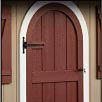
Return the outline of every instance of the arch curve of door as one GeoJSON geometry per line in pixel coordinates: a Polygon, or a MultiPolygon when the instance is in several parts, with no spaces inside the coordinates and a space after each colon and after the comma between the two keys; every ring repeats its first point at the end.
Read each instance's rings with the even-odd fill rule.
{"type": "MultiPolygon", "coordinates": [[[[23,37],[27,38],[26,37],[27,32],[29,33],[28,25],[29,27],[30,25],[30,23],[32,19],[37,12],[41,8],[47,7],[44,5],[51,4],[52,2],[54,6],[54,3],[58,3],[60,5],[65,5],[64,10],[60,9],[60,11],[67,15],[68,15],[72,22],[75,26],[75,28],[79,27],[79,29],[81,28],[83,30],[77,30],[76,28],[78,36],[78,40],[79,42],[82,38],[83,40],[83,67],[86,71],[86,73],[83,72],[83,82],[84,90],[83,88],[84,96],[84,102],[89,102],[89,39],[87,26],[83,16],[81,12],[78,8],[73,2],[69,1],[37,1],[36,3],[32,5],[32,6],[28,11],[22,23],[20,34],[20,102],[26,102],[26,51],[24,55],[23,53],[22,46],[23,45],[22,40],[23,37]],[[70,13],[66,11],[71,10],[69,11],[73,13],[70,13]],[[82,36],[83,33],[83,38],[82,36]],[[80,24],[80,27],[79,26],[80,24]]],[[[34,22],[36,23],[39,18],[37,18],[34,22]]],[[[54,10],[58,8],[59,7],[53,7],[54,10]]],[[[45,12],[46,14],[46,9],[43,13],[42,11],[43,14],[45,12]]],[[[40,16],[39,14],[43,15],[40,13],[37,14],[40,16]]]]}

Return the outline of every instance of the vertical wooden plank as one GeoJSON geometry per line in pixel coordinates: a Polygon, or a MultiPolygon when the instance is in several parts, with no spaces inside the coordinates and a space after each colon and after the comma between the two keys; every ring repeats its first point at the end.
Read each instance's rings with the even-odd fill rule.
{"type": "MultiPolygon", "coordinates": [[[[28,53],[27,55],[30,56],[26,59],[28,59],[27,62],[27,66],[28,64],[27,69],[27,74],[28,72],[27,77],[28,78],[27,82],[28,86],[27,84],[28,89],[27,92],[28,90],[27,95],[28,93],[27,98],[28,96],[27,101],[27,102],[31,101],[30,102],[36,101],[34,102],[42,102],[42,84],[32,84],[32,79],[31,81],[32,77],[32,72],[37,71],[41,71],[42,69],[42,59],[41,61],[42,57],[41,59],[42,54],[41,56],[42,50],[40,49],[31,49],[29,48],[27,49],[28,53]]],[[[36,24],[34,28],[33,24],[34,20],[33,18],[30,25],[30,29],[28,31],[27,38],[27,42],[30,43],[41,42],[41,21],[42,23],[41,19],[41,17],[36,24]]]]}
{"type": "Polygon", "coordinates": [[[77,65],[78,58],[77,53],[78,55],[77,51],[78,52],[77,44],[78,44],[76,40],[77,40],[77,35],[75,31],[75,29],[72,23],[68,17],[67,19],[67,70],[75,71],[74,70],[76,69],[77,65]]]}
{"type": "Polygon", "coordinates": [[[33,96],[32,92],[32,88],[31,77],[31,72],[32,68],[31,70],[32,67],[31,66],[33,61],[31,60],[29,61],[30,58],[32,58],[32,52],[31,54],[32,51],[27,50],[27,54],[26,59],[27,57],[26,62],[27,60],[27,66],[26,64],[27,68],[26,70],[27,74],[26,85],[27,85],[26,88],[27,94],[26,92],[27,97],[27,99],[26,97],[27,102],[32,102],[32,100],[31,100],[33,96]]]}
{"type": "Polygon", "coordinates": [[[43,71],[49,71],[54,70],[54,17],[53,12],[48,12],[47,14],[42,17],[42,39],[45,44],[44,48],[43,49],[43,71]]]}
{"type": "Polygon", "coordinates": [[[83,81],[82,76],[80,81],[79,79],[77,83],[76,81],[77,88],[76,92],[78,93],[76,93],[78,100],[78,102],[82,102],[83,98],[84,100],[84,96],[83,91],[84,93],[83,88],[84,88],[83,85],[83,81]]]}
{"type": "MultiPolygon", "coordinates": [[[[44,41],[45,45],[42,53],[43,57],[43,71],[54,71],[54,15],[53,11],[49,11],[48,13],[43,16],[42,17],[42,40],[44,41]]],[[[47,83],[45,84],[44,82],[43,87],[43,102],[54,102],[54,84],[52,83],[47,83]]]]}
{"type": "Polygon", "coordinates": [[[77,82],[68,82],[67,85],[67,101],[70,102],[79,102],[78,99],[78,87],[77,82]]]}
{"type": "Polygon", "coordinates": [[[77,67],[79,70],[83,69],[81,70],[85,69],[83,67],[83,40],[81,39],[82,40],[78,40],[78,50],[77,48],[78,52],[78,63],[77,67]]]}
{"type": "Polygon", "coordinates": [[[65,15],[61,13],[56,11],[55,14],[55,69],[58,70],[65,70],[66,68],[66,16],[65,15]]]}
{"type": "Polygon", "coordinates": [[[54,83],[44,83],[43,86],[43,100],[41,101],[46,102],[54,102],[54,83]]]}
{"type": "MultiPolygon", "coordinates": [[[[55,11],[55,69],[56,71],[61,70],[65,70],[66,68],[66,16],[64,14],[57,11],[55,11]]],[[[55,86],[55,102],[66,102],[66,83],[64,82],[62,83],[56,83],[55,86]]]]}
{"type": "MultiPolygon", "coordinates": [[[[41,59],[42,55],[42,50],[40,49],[35,49],[37,50],[33,50],[33,60],[32,58],[34,65],[33,63],[32,69],[33,67],[32,71],[34,72],[35,71],[41,71],[42,69],[42,59],[41,61],[42,57],[41,59]]],[[[37,102],[42,102],[42,84],[32,84],[33,89],[32,90],[33,95],[32,102],[34,101],[37,102]]],[[[35,30],[31,32],[33,33],[34,31],[34,36],[32,33],[32,43],[37,42],[41,42],[41,35],[42,37],[41,32],[41,21],[42,23],[41,17],[37,23],[34,28],[31,29],[35,30]]],[[[33,24],[33,21],[32,22],[33,24]]]]}

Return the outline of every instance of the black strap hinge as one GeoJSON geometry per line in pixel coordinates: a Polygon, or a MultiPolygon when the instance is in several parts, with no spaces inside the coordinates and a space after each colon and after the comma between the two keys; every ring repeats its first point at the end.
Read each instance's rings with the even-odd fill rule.
{"type": "Polygon", "coordinates": [[[25,49],[29,48],[27,47],[32,48],[42,48],[44,45],[44,43],[40,42],[40,43],[28,44],[29,43],[25,42],[25,38],[23,36],[23,53],[25,53],[25,49]]]}

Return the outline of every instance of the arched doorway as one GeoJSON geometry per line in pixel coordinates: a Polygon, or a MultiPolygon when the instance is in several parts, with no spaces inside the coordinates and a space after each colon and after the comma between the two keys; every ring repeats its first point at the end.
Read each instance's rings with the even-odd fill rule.
{"type": "Polygon", "coordinates": [[[48,101],[55,102],[62,101],[63,99],[63,102],[69,101],[76,102],[82,102],[84,99],[84,102],[89,101],[89,74],[88,76],[89,70],[88,47],[89,46],[88,41],[88,36],[87,27],[85,23],[84,19],[81,13],[77,7],[71,2],[67,1],[66,2],[62,1],[41,1],[43,2],[39,1],[38,2],[34,4],[28,12],[25,17],[21,28],[20,39],[20,93],[20,102],[30,102],[37,101],[39,102],[43,100],[44,102],[48,101]],[[24,54],[22,50],[22,44],[23,46],[22,39],[25,37],[26,42],[32,44],[34,43],[41,46],[39,46],[34,48],[33,49],[28,47],[24,54]],[[85,70],[87,72],[85,72],[81,70],[85,70]],[[26,72],[27,69],[27,74],[26,72]]]}

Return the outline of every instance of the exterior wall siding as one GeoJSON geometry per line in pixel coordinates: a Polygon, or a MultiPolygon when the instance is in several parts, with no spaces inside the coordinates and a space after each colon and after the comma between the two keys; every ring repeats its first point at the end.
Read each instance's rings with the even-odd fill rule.
{"type": "MultiPolygon", "coordinates": [[[[24,16],[31,4],[27,2],[20,2],[20,1],[16,3],[11,3],[12,7],[12,69],[12,83],[8,85],[3,85],[2,88],[2,102],[19,102],[19,71],[19,36],[21,24],[24,16]]],[[[96,79],[96,29],[95,12],[95,3],[80,2],[76,2],[76,3],[79,7],[79,8],[83,14],[85,18],[89,31],[90,51],[90,82],[90,102],[101,102],[101,81],[96,79]]]]}
{"type": "Polygon", "coordinates": [[[96,79],[96,23],[95,8],[96,4],[93,2],[89,4],[85,3],[81,3],[83,2],[79,3],[79,7],[83,14],[85,19],[86,19],[86,21],[89,31],[89,49],[90,47],[89,51],[90,49],[89,56],[90,54],[89,58],[90,64],[90,69],[89,67],[90,71],[90,102],[100,102],[102,101],[101,98],[102,97],[101,94],[101,81],[96,79]]]}
{"type": "Polygon", "coordinates": [[[15,19],[16,15],[16,10],[15,6],[12,6],[12,18],[11,16],[12,21],[11,28],[14,28],[10,31],[12,31],[12,36],[11,34],[12,38],[12,46],[11,44],[12,48],[12,83],[11,84],[3,85],[2,88],[2,95],[3,97],[2,98],[3,102],[16,102],[16,93],[17,95],[16,90],[17,92],[16,87],[16,77],[17,79],[16,72],[16,68],[17,70],[16,64],[17,66],[16,61],[16,48],[17,50],[16,43],[16,17],[15,19]]]}
{"type": "Polygon", "coordinates": [[[90,35],[90,49],[91,47],[90,52],[90,76],[91,74],[90,79],[90,94],[94,96],[98,96],[96,97],[91,97],[91,101],[94,102],[102,102],[101,97],[102,97],[101,94],[101,84],[100,80],[97,80],[96,77],[96,49],[95,51],[96,47],[95,44],[96,46],[96,22],[95,17],[96,19],[95,14],[95,9],[93,7],[95,6],[91,6],[90,9],[90,23],[89,21],[90,27],[90,31],[89,29],[90,35]]]}

